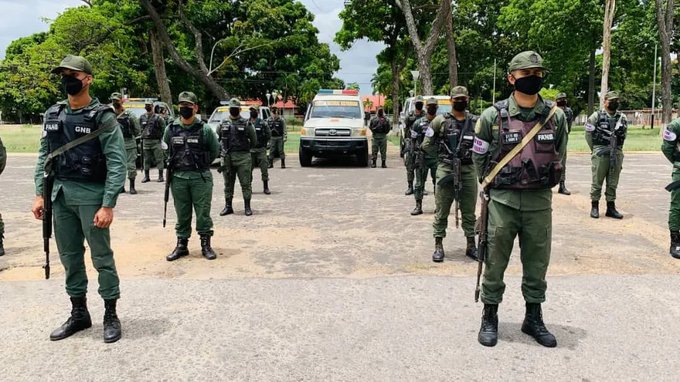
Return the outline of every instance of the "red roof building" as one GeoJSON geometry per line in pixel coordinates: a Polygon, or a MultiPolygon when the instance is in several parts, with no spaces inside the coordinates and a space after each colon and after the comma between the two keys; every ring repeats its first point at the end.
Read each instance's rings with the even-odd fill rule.
{"type": "Polygon", "coordinates": [[[364,110],[365,111],[373,113],[377,112],[378,107],[384,107],[386,98],[384,95],[378,94],[379,95],[362,96],[361,99],[364,110]]]}

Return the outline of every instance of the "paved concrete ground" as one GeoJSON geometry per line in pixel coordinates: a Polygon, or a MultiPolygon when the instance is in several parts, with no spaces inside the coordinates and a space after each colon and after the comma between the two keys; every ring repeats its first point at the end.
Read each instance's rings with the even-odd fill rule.
{"type": "Polygon", "coordinates": [[[553,245],[545,319],[560,341],[557,349],[543,349],[519,331],[524,308],[519,290],[521,267],[515,255],[508,270],[508,292],[500,313],[502,338],[495,349],[482,348],[476,341],[481,305],[473,303],[475,263],[464,259],[462,232],[451,227],[445,243],[449,260],[439,265],[431,263],[433,197],[425,198],[425,215],[410,217],[414,199],[403,195],[405,170],[395,155],[388,162],[389,169],[357,168],[330,161],[319,161],[315,167],[302,169],[291,156],[289,169],[272,169],[271,196],[262,195],[259,173],[255,171],[254,217],[246,218],[236,200],[237,215],[222,218],[216,215],[222,207],[221,179],[216,177],[213,210],[219,259],[211,263],[201,258],[196,237],[190,242],[192,257],[168,264],[163,258],[174,244],[174,210],[169,207],[170,227],[162,230],[162,185],[154,182],[138,186],[139,196],[121,195],[111,235],[124,289],[120,309],[125,338],[112,346],[101,343],[101,305],[93,278],[89,296],[94,328],[57,344],[47,340],[50,331],[65,320],[69,309],[53,241],[53,280],[42,281],[42,245],[39,223],[31,218],[33,156],[10,155],[8,168],[0,179],[0,208],[7,226],[7,256],[0,258],[0,320],[4,327],[0,340],[0,380],[528,380],[675,380],[680,370],[675,361],[680,333],[680,309],[676,303],[680,282],[680,263],[669,258],[666,223],[669,195],[662,188],[670,179],[670,167],[659,154],[639,154],[626,157],[618,205],[626,218],[622,221],[589,219],[589,158],[583,154],[570,156],[568,180],[574,196],[554,195],[553,245]]]}

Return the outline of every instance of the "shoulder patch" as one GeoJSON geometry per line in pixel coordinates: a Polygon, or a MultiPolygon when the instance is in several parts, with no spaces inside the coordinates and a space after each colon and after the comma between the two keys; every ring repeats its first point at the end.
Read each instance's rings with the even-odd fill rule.
{"type": "Polygon", "coordinates": [[[663,134],[663,139],[666,141],[672,142],[676,141],[677,137],[677,134],[667,128],[665,128],[663,134]]]}
{"type": "Polygon", "coordinates": [[[475,134],[479,134],[481,130],[481,119],[477,119],[475,125],[475,129],[474,127],[475,134]]]}
{"type": "Polygon", "coordinates": [[[587,123],[585,125],[585,131],[588,132],[593,132],[595,130],[595,126],[593,124],[587,123]]]}
{"type": "Polygon", "coordinates": [[[472,150],[474,153],[482,155],[487,153],[489,149],[489,142],[482,140],[477,137],[475,137],[473,145],[472,150]]]}
{"type": "Polygon", "coordinates": [[[434,131],[431,126],[428,126],[425,132],[425,136],[428,137],[433,137],[434,135],[434,131]]]}

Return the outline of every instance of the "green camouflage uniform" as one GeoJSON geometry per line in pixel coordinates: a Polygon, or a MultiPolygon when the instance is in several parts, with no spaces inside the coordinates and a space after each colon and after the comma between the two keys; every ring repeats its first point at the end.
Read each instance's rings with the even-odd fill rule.
{"type": "MultiPolygon", "coordinates": [[[[4,146],[1,137],[0,139],[0,173],[1,175],[6,166],[7,159],[6,150],[4,146]]],[[[1,213],[0,215],[0,256],[5,255],[4,246],[4,224],[1,213]]]]}
{"type": "Polygon", "coordinates": [[[377,160],[378,152],[380,152],[381,160],[384,164],[386,160],[387,140],[387,135],[391,129],[391,124],[389,120],[386,116],[380,117],[376,116],[370,121],[369,128],[372,133],[372,160],[374,164],[377,160]]]}
{"type": "MultiPolygon", "coordinates": [[[[223,147],[221,169],[225,185],[224,190],[225,199],[230,203],[233,198],[236,177],[238,177],[244,200],[249,201],[252,195],[252,160],[250,150],[257,145],[256,131],[252,123],[240,116],[235,118],[229,115],[229,120],[232,129],[238,129],[239,133],[245,135],[244,137],[248,142],[247,149],[246,147],[235,149],[231,148],[225,153],[223,147]]],[[[217,134],[221,143],[224,147],[224,140],[222,131],[227,125],[223,123],[217,128],[217,134]]]]}
{"type": "MultiPolygon", "coordinates": [[[[99,293],[104,300],[118,299],[120,294],[119,280],[110,243],[110,228],[95,228],[93,221],[98,210],[103,207],[115,208],[118,195],[124,185],[126,173],[126,157],[124,140],[113,112],[98,112],[95,126],[108,131],[97,137],[106,160],[106,182],[102,183],[60,179],[58,172],[55,178],[52,192],[54,231],[61,262],[65,268],[66,290],[70,297],[84,297],[87,292],[88,281],[84,259],[85,248],[83,242],[87,240],[93,264],[98,273],[99,293]]],[[[35,195],[42,195],[44,166],[45,160],[50,151],[45,134],[40,143],[39,155],[35,173],[35,195]]],[[[90,112],[101,105],[97,99],[93,99],[87,107],[77,110],[72,110],[66,101],[61,113],[66,113],[67,118],[90,112]]]]}
{"type": "Polygon", "coordinates": [[[609,128],[609,132],[613,131],[619,119],[621,119],[621,126],[619,130],[624,139],[626,135],[626,126],[627,122],[624,114],[617,112],[612,115],[608,112],[603,110],[599,112],[594,112],[589,118],[585,130],[585,135],[587,143],[591,150],[592,178],[591,192],[590,196],[592,202],[599,201],[601,197],[603,184],[606,178],[605,198],[607,202],[614,202],[616,199],[616,194],[624,156],[621,144],[616,150],[616,166],[610,170],[610,150],[608,145],[603,145],[602,142],[593,142],[593,134],[598,127],[600,113],[606,116],[609,128]]]}
{"type": "Polygon", "coordinates": [[[118,121],[126,117],[130,119],[131,125],[131,137],[124,137],[127,161],[127,178],[132,180],[136,178],[136,161],[138,154],[136,139],[141,133],[141,129],[139,119],[134,114],[127,110],[125,110],[117,116],[118,121]]]}
{"type": "MultiPolygon", "coordinates": [[[[664,130],[661,150],[664,155],[673,166],[672,173],[672,182],[680,181],[680,131],[680,118],[671,121],[664,130]]],[[[668,226],[671,231],[680,231],[680,189],[676,189],[671,192],[671,198],[668,221],[668,226]]]]}
{"type": "MultiPolygon", "coordinates": [[[[414,157],[411,153],[411,143],[412,141],[410,137],[411,132],[411,128],[416,121],[417,120],[425,116],[425,111],[421,110],[419,113],[417,109],[408,115],[405,121],[404,138],[404,163],[406,168],[407,174],[407,182],[409,186],[412,186],[415,178],[415,168],[414,157]]],[[[415,101],[418,102],[423,102],[421,96],[421,101],[415,101]]]]}
{"type": "Polygon", "coordinates": [[[252,169],[259,167],[261,172],[261,177],[263,182],[268,182],[269,178],[268,173],[269,162],[267,154],[267,147],[271,138],[271,130],[268,124],[261,119],[257,118],[254,120],[250,119],[250,122],[256,130],[256,135],[258,136],[257,145],[250,150],[251,153],[252,169]]]}
{"type": "Polygon", "coordinates": [[[431,145],[423,146],[424,139],[428,137],[432,137],[434,133],[431,126],[432,121],[427,115],[415,121],[411,128],[412,133],[419,137],[411,142],[417,146],[413,149],[420,151],[414,159],[414,167],[416,180],[414,190],[414,196],[416,201],[422,200],[429,171],[433,184],[436,181],[438,145],[431,145]]]}
{"type": "Polygon", "coordinates": [[[270,129],[271,135],[270,141],[269,160],[270,167],[274,164],[274,159],[278,156],[282,161],[285,160],[285,143],[287,140],[287,130],[285,120],[277,114],[275,114],[266,121],[270,129]],[[274,125],[279,123],[282,125],[281,131],[277,130],[274,125]]]}
{"type": "Polygon", "coordinates": [[[143,114],[140,118],[140,122],[142,126],[142,132],[144,156],[144,161],[143,165],[144,171],[149,171],[151,167],[156,166],[161,174],[164,168],[164,152],[161,143],[161,139],[166,126],[165,120],[160,116],[152,112],[143,114]],[[155,120],[155,126],[149,125],[149,120],[155,120]]]}
{"type": "MultiPolygon", "coordinates": [[[[486,304],[500,304],[505,288],[503,277],[509,261],[515,239],[519,235],[523,271],[522,292],[526,303],[544,303],[547,284],[545,278],[550,258],[552,225],[552,193],[551,188],[523,190],[491,188],[488,210],[488,254],[485,260],[484,280],[482,286],[482,301],[486,304]]],[[[489,107],[482,113],[475,127],[475,147],[473,151],[473,158],[480,181],[485,176],[492,156],[500,150],[498,120],[498,110],[494,107],[489,107]]],[[[508,100],[507,110],[510,117],[525,122],[534,121],[539,122],[540,118],[547,116],[549,110],[541,97],[532,109],[519,108],[513,94],[508,100]]],[[[565,114],[558,108],[553,118],[556,130],[554,143],[561,162],[567,143],[567,124],[565,114]]]]}

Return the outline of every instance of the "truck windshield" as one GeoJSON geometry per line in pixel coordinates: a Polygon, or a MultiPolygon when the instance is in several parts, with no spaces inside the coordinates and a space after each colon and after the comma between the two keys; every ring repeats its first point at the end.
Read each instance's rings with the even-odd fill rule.
{"type": "Polygon", "coordinates": [[[313,102],[310,118],[344,118],[363,119],[363,113],[358,101],[321,100],[318,100],[313,102]]]}
{"type": "MultiPolygon", "coordinates": [[[[214,112],[208,123],[219,123],[223,120],[229,117],[229,113],[228,110],[214,112]]],[[[249,110],[247,109],[245,110],[241,110],[240,114],[243,118],[248,119],[250,118],[249,110]]]]}

